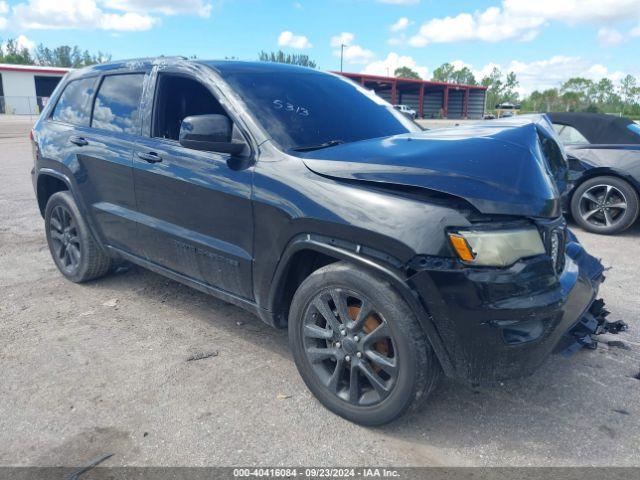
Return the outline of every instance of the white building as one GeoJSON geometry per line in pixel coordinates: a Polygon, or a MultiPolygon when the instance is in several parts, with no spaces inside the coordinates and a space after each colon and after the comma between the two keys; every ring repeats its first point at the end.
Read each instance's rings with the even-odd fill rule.
{"type": "Polygon", "coordinates": [[[70,69],[65,68],[24,65],[0,64],[0,114],[39,114],[59,82],[70,69]]]}

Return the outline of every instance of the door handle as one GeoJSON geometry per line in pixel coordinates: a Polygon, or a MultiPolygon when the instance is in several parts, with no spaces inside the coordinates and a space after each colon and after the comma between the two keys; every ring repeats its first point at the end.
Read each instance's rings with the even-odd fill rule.
{"type": "Polygon", "coordinates": [[[73,136],[69,138],[70,143],[72,143],[78,146],[84,146],[88,145],[89,142],[83,137],[77,136],[73,136]]]}
{"type": "Polygon", "coordinates": [[[155,163],[162,162],[162,157],[156,153],[154,152],[147,152],[149,153],[141,152],[137,152],[137,156],[141,159],[145,160],[149,163],[155,163]]]}

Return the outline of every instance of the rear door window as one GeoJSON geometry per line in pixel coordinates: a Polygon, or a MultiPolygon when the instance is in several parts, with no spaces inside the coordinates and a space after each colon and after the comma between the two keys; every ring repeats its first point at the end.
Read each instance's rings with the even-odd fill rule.
{"type": "Polygon", "coordinates": [[[51,118],[56,121],[79,126],[88,126],[90,121],[91,109],[91,101],[93,96],[97,78],[86,78],[72,81],[67,84],[56,105],[51,118]]]}
{"type": "Polygon", "coordinates": [[[589,144],[588,140],[575,128],[571,126],[560,124],[553,124],[554,128],[558,134],[561,140],[565,145],[570,144],[589,144]]]}
{"type": "Polygon", "coordinates": [[[99,88],[96,98],[93,112],[92,127],[121,133],[140,134],[140,104],[143,88],[144,74],[139,74],[124,74],[105,76],[99,88]]]}

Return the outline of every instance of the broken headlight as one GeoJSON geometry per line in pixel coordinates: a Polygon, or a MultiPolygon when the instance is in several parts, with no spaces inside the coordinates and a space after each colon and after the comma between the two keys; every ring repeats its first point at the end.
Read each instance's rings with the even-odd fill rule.
{"type": "Polygon", "coordinates": [[[537,228],[533,226],[520,228],[493,230],[460,230],[449,234],[450,241],[459,258],[465,263],[473,265],[503,267],[511,265],[520,259],[546,253],[542,239],[537,228]]]}

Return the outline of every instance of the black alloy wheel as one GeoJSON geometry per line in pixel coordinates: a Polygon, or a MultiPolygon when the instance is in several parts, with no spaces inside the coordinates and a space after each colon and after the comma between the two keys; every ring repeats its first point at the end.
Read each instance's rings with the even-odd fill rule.
{"type": "Polygon", "coordinates": [[[67,279],[77,283],[83,282],[103,276],[111,269],[112,261],[103,248],[96,242],[69,191],[55,192],[48,200],[45,210],[45,229],[47,241],[53,260],[60,271],[67,279]]]}
{"type": "Polygon", "coordinates": [[[81,246],[78,228],[69,209],[63,205],[56,205],[52,210],[49,225],[49,233],[53,247],[53,253],[55,262],[62,271],[68,274],[72,274],[79,268],[82,257],[81,246]]]}
{"type": "Polygon", "coordinates": [[[352,404],[362,406],[374,405],[386,399],[396,384],[399,366],[399,360],[391,332],[386,321],[369,300],[360,294],[340,288],[332,288],[319,293],[310,303],[305,313],[303,334],[305,354],[316,375],[329,390],[340,398],[352,404]]]}
{"type": "Polygon", "coordinates": [[[390,422],[411,407],[418,407],[434,388],[441,373],[440,364],[413,310],[395,288],[375,273],[344,262],[336,262],[314,271],[300,285],[294,295],[288,317],[289,342],[296,365],[306,385],[325,407],[348,420],[365,425],[379,425],[390,422]]]}

